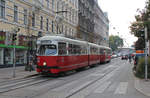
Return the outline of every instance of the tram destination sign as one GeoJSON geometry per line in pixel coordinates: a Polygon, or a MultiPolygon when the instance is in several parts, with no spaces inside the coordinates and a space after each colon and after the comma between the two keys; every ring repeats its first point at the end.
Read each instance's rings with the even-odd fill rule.
{"type": "Polygon", "coordinates": [[[53,42],[50,40],[41,40],[41,44],[51,44],[53,42]]]}

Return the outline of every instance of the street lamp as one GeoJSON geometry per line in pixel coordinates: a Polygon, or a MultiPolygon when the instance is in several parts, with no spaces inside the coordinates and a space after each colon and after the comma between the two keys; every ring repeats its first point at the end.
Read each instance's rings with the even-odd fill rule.
{"type": "Polygon", "coordinates": [[[141,21],[137,23],[140,24],[145,24],[144,32],[145,34],[145,79],[147,82],[148,78],[148,71],[147,67],[148,63],[148,58],[147,55],[148,57],[148,52],[147,41],[148,37],[147,36],[147,26],[145,25],[147,25],[149,21],[143,21],[145,22],[141,21]]]}
{"type": "Polygon", "coordinates": [[[148,59],[147,57],[148,53],[147,48],[148,50],[147,45],[147,26],[145,26],[145,31],[144,29],[145,33],[145,79],[147,82],[147,72],[148,74],[147,69],[148,61],[147,63],[148,59]]]}

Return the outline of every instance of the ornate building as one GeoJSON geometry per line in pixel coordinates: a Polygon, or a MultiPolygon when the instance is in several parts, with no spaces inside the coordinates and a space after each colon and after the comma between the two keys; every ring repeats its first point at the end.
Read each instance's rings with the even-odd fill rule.
{"type": "Polygon", "coordinates": [[[94,0],[78,0],[79,7],[79,11],[78,18],[79,16],[78,20],[78,24],[77,31],[78,29],[77,36],[79,38],[90,42],[94,42],[94,7],[95,3],[94,0]]]}
{"type": "Polygon", "coordinates": [[[78,0],[0,0],[0,51],[0,65],[9,65],[13,64],[13,49],[14,45],[12,43],[12,34],[17,30],[15,29],[20,29],[17,33],[17,38],[15,48],[16,46],[16,64],[26,64],[27,62],[27,51],[28,47],[32,46],[33,49],[35,49],[35,43],[38,36],[43,36],[47,34],[64,34],[65,36],[73,38],[77,36],[77,32],[76,30],[78,22],[78,0]],[[31,43],[28,42],[32,41],[31,42],[31,43]]]}
{"type": "Polygon", "coordinates": [[[95,36],[94,40],[95,38],[94,42],[101,45],[108,46],[109,46],[109,22],[108,18],[107,13],[104,13],[100,8],[98,4],[97,0],[95,0],[95,4],[94,9],[95,13],[94,18],[94,25],[95,23],[94,28],[94,32],[95,33],[94,36],[95,34],[94,38],[95,36]]]}

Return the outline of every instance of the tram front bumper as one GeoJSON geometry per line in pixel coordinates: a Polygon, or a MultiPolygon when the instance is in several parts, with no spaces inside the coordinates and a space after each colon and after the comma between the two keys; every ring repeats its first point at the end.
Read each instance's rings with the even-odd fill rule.
{"type": "Polygon", "coordinates": [[[46,73],[53,73],[54,74],[59,73],[59,67],[57,66],[37,66],[37,69],[41,71],[39,72],[46,73]]]}

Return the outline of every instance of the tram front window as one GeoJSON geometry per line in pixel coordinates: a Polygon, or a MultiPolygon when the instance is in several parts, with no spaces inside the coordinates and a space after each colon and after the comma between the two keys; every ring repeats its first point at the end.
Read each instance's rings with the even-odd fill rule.
{"type": "Polygon", "coordinates": [[[57,53],[56,45],[41,45],[38,52],[40,56],[41,55],[47,56],[54,55],[57,53]]]}

